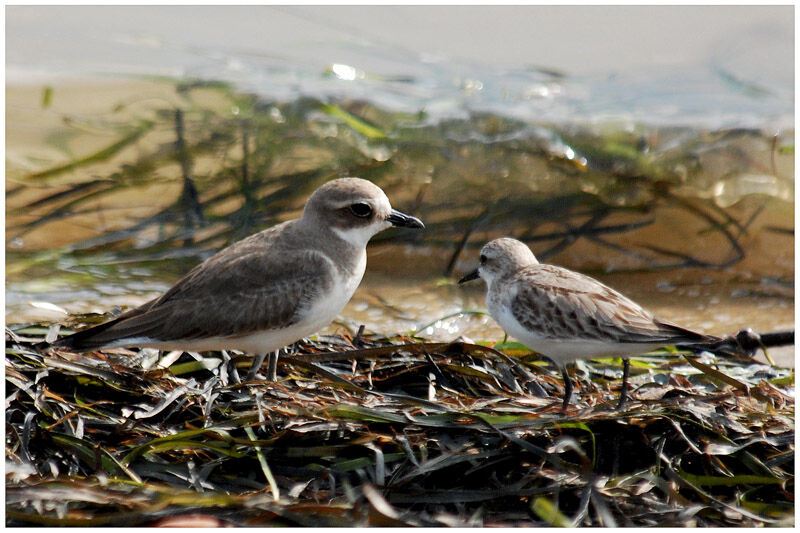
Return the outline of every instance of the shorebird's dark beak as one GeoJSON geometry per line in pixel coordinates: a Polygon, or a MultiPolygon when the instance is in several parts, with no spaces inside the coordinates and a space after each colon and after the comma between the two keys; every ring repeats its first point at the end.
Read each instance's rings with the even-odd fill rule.
{"type": "Polygon", "coordinates": [[[458,282],[459,285],[463,284],[472,280],[476,279],[480,277],[479,272],[479,271],[476,267],[476,269],[467,274],[461,278],[458,282]]]}
{"type": "Polygon", "coordinates": [[[400,227],[419,228],[423,228],[425,227],[421,220],[417,218],[393,209],[390,215],[385,219],[394,226],[400,227]]]}

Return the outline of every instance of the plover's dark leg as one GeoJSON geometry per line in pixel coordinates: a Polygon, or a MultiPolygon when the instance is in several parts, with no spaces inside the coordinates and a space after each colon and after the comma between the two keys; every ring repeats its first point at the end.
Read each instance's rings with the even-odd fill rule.
{"type": "Polygon", "coordinates": [[[626,358],[623,358],[623,369],[622,388],[620,394],[619,401],[617,406],[617,410],[622,410],[625,406],[626,402],[628,398],[628,381],[630,369],[630,360],[626,358]]]}
{"type": "Polygon", "coordinates": [[[227,385],[227,381],[230,380],[230,382],[236,384],[241,382],[241,380],[232,357],[230,355],[226,350],[220,350],[223,358],[223,365],[226,365],[224,370],[227,374],[227,377],[223,380],[223,384],[227,385]]]}
{"type": "Polygon", "coordinates": [[[277,381],[277,366],[279,354],[279,350],[275,350],[269,354],[268,371],[267,379],[270,381],[277,381]]]}
{"type": "Polygon", "coordinates": [[[254,380],[257,373],[263,363],[267,353],[259,353],[255,355],[255,356],[246,378],[246,381],[254,380]]]}

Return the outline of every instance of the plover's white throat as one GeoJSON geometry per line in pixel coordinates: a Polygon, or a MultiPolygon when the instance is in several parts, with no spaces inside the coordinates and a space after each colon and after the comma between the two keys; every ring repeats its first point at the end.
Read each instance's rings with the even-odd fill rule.
{"type": "Polygon", "coordinates": [[[258,355],[247,378],[252,378],[267,353],[273,353],[270,363],[270,378],[274,380],[278,349],[316,332],[331,322],[341,311],[359,285],[366,267],[366,244],[373,235],[392,226],[424,227],[419,219],[394,210],[382,189],[368,181],[356,178],[342,178],[325,183],[311,195],[300,218],[286,222],[250,236],[224,249],[194,268],[163,295],[110,321],[58,340],[54,345],[85,351],[102,348],[132,346],[202,351],[230,349],[258,355]]]}
{"type": "Polygon", "coordinates": [[[659,319],[628,298],[591,277],[560,267],[539,263],[529,248],[522,242],[507,237],[490,241],[481,250],[479,267],[461,279],[460,284],[479,277],[487,282],[487,306],[491,315],[507,333],[535,351],[553,360],[560,369],[565,380],[565,396],[562,409],[567,408],[572,387],[564,365],[577,359],[605,356],[624,357],[623,388],[620,398],[620,407],[626,399],[629,362],[626,356],[643,353],[658,347],[671,345],[688,346],[718,342],[723,339],[698,333],[659,319]]]}

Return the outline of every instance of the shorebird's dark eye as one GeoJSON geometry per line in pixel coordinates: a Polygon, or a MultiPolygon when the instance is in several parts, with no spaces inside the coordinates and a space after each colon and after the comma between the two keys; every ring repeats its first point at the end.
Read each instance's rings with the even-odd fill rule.
{"type": "Polygon", "coordinates": [[[482,254],[480,257],[480,262],[481,264],[485,264],[487,260],[487,256],[482,254]]]}
{"type": "Polygon", "coordinates": [[[372,213],[372,208],[368,204],[364,203],[355,203],[350,206],[350,210],[355,216],[363,218],[370,216],[372,213]]]}

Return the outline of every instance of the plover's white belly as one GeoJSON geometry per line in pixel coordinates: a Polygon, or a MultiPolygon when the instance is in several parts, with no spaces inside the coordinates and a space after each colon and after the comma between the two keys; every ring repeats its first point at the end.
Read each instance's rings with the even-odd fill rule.
{"type": "Polygon", "coordinates": [[[284,328],[266,329],[244,335],[234,336],[219,336],[188,340],[164,341],[154,341],[150,339],[126,339],[126,345],[146,347],[152,347],[164,350],[206,351],[223,350],[236,350],[249,353],[266,353],[275,351],[319,330],[322,326],[312,329],[311,330],[304,321],[284,328]]]}
{"type": "MultiPolygon", "coordinates": [[[[366,251],[360,258],[351,276],[341,276],[331,263],[334,282],[326,293],[318,295],[298,321],[286,327],[265,329],[242,335],[230,336],[219,336],[188,340],[164,341],[147,338],[133,338],[125,339],[123,344],[115,343],[115,345],[151,347],[167,350],[209,351],[216,350],[237,350],[250,353],[264,353],[271,352],[293,343],[322,329],[337,317],[355,292],[363,276],[366,265],[366,251]]],[[[263,305],[270,306],[270,301],[263,301],[263,305]]]]}
{"type": "Polygon", "coordinates": [[[605,340],[575,337],[552,338],[544,335],[540,332],[529,329],[518,322],[511,312],[510,307],[499,302],[490,301],[488,303],[491,315],[509,335],[536,352],[562,363],[569,362],[578,359],[588,359],[593,357],[612,356],[625,356],[643,353],[661,345],[657,344],[631,343],[622,343],[611,339],[605,340]]]}

